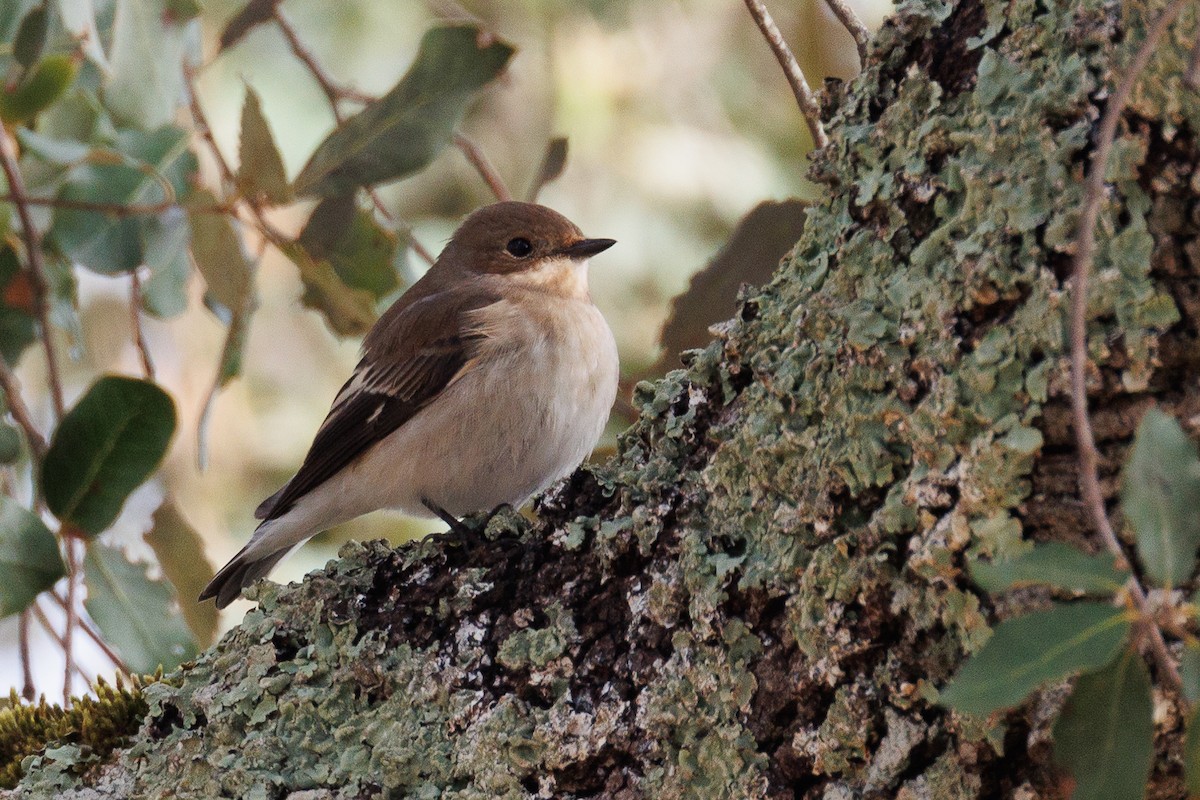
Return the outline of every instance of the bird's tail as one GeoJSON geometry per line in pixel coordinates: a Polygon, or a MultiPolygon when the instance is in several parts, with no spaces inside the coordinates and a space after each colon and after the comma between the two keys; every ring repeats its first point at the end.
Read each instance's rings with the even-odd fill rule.
{"type": "Polygon", "coordinates": [[[202,602],[210,598],[216,598],[216,608],[222,609],[238,598],[243,588],[266,576],[278,562],[288,555],[293,548],[289,547],[264,555],[260,553],[251,552],[248,544],[216,574],[197,599],[202,602]]]}

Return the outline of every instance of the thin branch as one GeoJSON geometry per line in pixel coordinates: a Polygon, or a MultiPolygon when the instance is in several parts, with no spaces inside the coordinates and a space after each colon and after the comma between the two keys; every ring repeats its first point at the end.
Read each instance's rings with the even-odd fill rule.
{"type": "MultiPolygon", "coordinates": [[[[1153,23],[1129,66],[1128,71],[1108,100],[1100,122],[1097,140],[1084,186],[1084,200],[1077,235],[1077,245],[1073,260],[1073,278],[1070,327],[1072,411],[1076,442],[1079,453],[1080,481],[1084,502],[1107,549],[1127,564],[1128,560],[1108,517],[1098,475],[1099,456],[1088,410],[1086,373],[1088,360],[1086,326],[1089,280],[1095,246],[1095,230],[1104,193],[1104,176],[1119,122],[1137,80],[1162,36],[1189,0],[1174,0],[1153,23]]],[[[1171,686],[1183,704],[1187,704],[1179,671],[1167,647],[1161,631],[1152,619],[1145,592],[1134,575],[1126,586],[1131,601],[1139,616],[1162,680],[1171,686]]]]}
{"type": "Polygon", "coordinates": [[[29,628],[31,613],[28,608],[20,614],[18,637],[19,635],[19,647],[22,671],[22,685],[21,696],[27,701],[33,701],[37,695],[32,672],[32,664],[29,643],[29,628]]]}
{"type": "Polygon", "coordinates": [[[480,147],[472,140],[460,132],[455,132],[453,139],[455,146],[464,154],[468,161],[486,182],[498,201],[504,202],[511,201],[513,197],[496,171],[488,160],[480,147]]]}
{"type": "MultiPolygon", "coordinates": [[[[63,636],[56,631],[48,618],[38,605],[35,602],[28,610],[34,615],[47,634],[58,643],[60,647],[65,647],[63,636]]],[[[74,672],[80,676],[89,686],[92,682],[91,679],[77,663],[74,667],[74,672]]],[[[32,700],[32,696],[26,698],[32,700]]]]}
{"type": "Polygon", "coordinates": [[[366,191],[378,212],[391,224],[402,230],[406,237],[410,247],[420,257],[430,265],[434,264],[434,257],[415,237],[411,226],[399,219],[389,211],[374,187],[366,187],[366,191]]]}
{"type": "Polygon", "coordinates": [[[870,33],[856,13],[846,0],[825,0],[827,5],[851,35],[855,43],[861,65],[865,66],[867,58],[870,38],[870,33]]]}
{"type": "Polygon", "coordinates": [[[141,294],[141,281],[136,269],[130,271],[131,286],[130,307],[131,326],[134,342],[139,354],[144,376],[147,380],[153,381],[155,377],[155,371],[142,325],[141,310],[142,305],[141,294]]]}
{"type": "Polygon", "coordinates": [[[340,123],[343,119],[338,103],[343,99],[366,103],[374,98],[349,87],[343,86],[334,81],[323,68],[309,49],[304,45],[295,29],[277,4],[273,9],[272,17],[286,39],[294,55],[304,63],[326,96],[331,107],[336,121],[340,123]]]}
{"type": "MultiPolygon", "coordinates": [[[[104,639],[100,633],[96,630],[86,618],[78,618],[79,628],[99,647],[114,666],[120,671],[128,675],[132,674],[121,658],[104,639]]],[[[55,591],[49,591],[48,596],[58,604],[61,608],[66,609],[66,600],[55,591]]]]}
{"type": "Polygon", "coordinates": [[[35,309],[42,331],[41,337],[44,348],[51,396],[57,418],[61,418],[64,412],[64,403],[57,357],[49,321],[49,287],[41,247],[40,234],[33,222],[29,209],[29,199],[18,164],[18,156],[15,141],[6,126],[0,124],[0,162],[8,182],[10,202],[16,207],[21,224],[23,237],[27,253],[27,263],[34,295],[35,309]]]}
{"type": "Polygon", "coordinates": [[[66,554],[67,574],[66,598],[64,607],[66,612],[62,642],[65,659],[64,669],[63,708],[68,707],[70,703],[72,674],[75,667],[73,648],[73,639],[77,618],[77,606],[76,597],[78,565],[74,536],[65,525],[59,532],[62,536],[66,554]]]}
{"type": "Polygon", "coordinates": [[[15,375],[5,360],[0,357],[0,387],[5,395],[8,411],[16,422],[23,430],[32,452],[36,461],[40,462],[44,456],[47,449],[47,443],[33,422],[28,408],[25,404],[20,392],[19,384],[15,375]]]}
{"type": "Polygon", "coordinates": [[[791,86],[801,112],[810,130],[816,149],[824,148],[829,142],[821,123],[819,105],[803,74],[802,70],[764,4],[759,0],[745,0],[745,4],[772,50],[781,66],[791,86]]]}
{"type": "MultiPolygon", "coordinates": [[[[50,207],[63,210],[86,211],[109,214],[119,217],[142,215],[157,215],[173,209],[183,209],[192,213],[202,213],[222,215],[232,213],[232,208],[223,205],[205,206],[185,206],[174,200],[150,204],[126,204],[39,197],[26,197],[25,202],[31,206],[50,207]]],[[[10,194],[0,194],[0,202],[13,202],[14,197],[10,194]]]]}

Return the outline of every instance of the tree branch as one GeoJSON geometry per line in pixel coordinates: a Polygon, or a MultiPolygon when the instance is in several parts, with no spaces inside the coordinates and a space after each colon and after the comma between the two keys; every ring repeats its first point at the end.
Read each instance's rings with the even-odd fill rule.
{"type": "Polygon", "coordinates": [[[36,688],[34,683],[29,642],[29,627],[31,612],[27,607],[20,615],[18,637],[19,635],[19,647],[22,671],[22,685],[21,696],[27,701],[33,701],[36,696],[36,688]]]}
{"type": "Polygon", "coordinates": [[[148,345],[143,330],[141,314],[141,281],[136,268],[129,273],[131,281],[130,312],[133,340],[138,351],[144,376],[148,380],[154,381],[155,372],[148,345]]]}
{"type": "Polygon", "coordinates": [[[25,435],[36,462],[40,462],[44,457],[47,447],[47,443],[33,422],[28,408],[25,404],[21,395],[17,378],[5,360],[0,357],[0,388],[5,394],[8,410],[14,420],[22,429],[25,435]]]}
{"type": "Polygon", "coordinates": [[[846,0],[825,0],[827,5],[851,35],[855,43],[861,66],[865,66],[867,58],[870,38],[870,33],[856,13],[846,0]]]}
{"type": "MultiPolygon", "coordinates": [[[[1086,372],[1088,363],[1086,325],[1089,280],[1095,246],[1095,230],[1104,193],[1104,180],[1108,158],[1115,140],[1117,127],[1137,80],[1162,36],[1189,0],[1173,0],[1152,25],[1129,66],[1128,71],[1106,103],[1084,188],[1084,199],[1077,235],[1077,245],[1073,260],[1073,279],[1070,326],[1072,408],[1076,442],[1079,453],[1080,481],[1084,502],[1107,549],[1126,564],[1130,562],[1109,519],[1098,475],[1099,455],[1088,409],[1086,372]]],[[[1125,586],[1139,618],[1162,679],[1173,689],[1183,704],[1187,704],[1179,671],[1167,647],[1161,631],[1152,618],[1146,594],[1134,575],[1125,586]]]]}
{"type": "MultiPolygon", "coordinates": [[[[78,620],[80,629],[103,651],[106,656],[117,669],[127,675],[132,674],[121,658],[103,638],[85,617],[78,620]]],[[[66,600],[55,591],[50,591],[46,593],[62,608],[66,610],[66,600]]]]}
{"type": "Polygon", "coordinates": [[[513,197],[498,174],[481,149],[475,142],[465,135],[456,131],[453,140],[456,147],[464,154],[468,161],[482,177],[498,200],[502,202],[512,201],[513,197]]]}
{"type": "Polygon", "coordinates": [[[322,67],[313,54],[302,42],[297,32],[285,15],[279,5],[274,5],[272,12],[272,17],[287,41],[294,55],[304,63],[326,96],[330,105],[336,121],[340,123],[344,120],[338,104],[343,98],[365,103],[373,99],[369,96],[335,82],[322,67]]]}
{"type": "Polygon", "coordinates": [[[744,0],[745,4],[780,64],[791,86],[801,112],[810,130],[816,149],[825,148],[829,141],[821,122],[819,105],[798,63],[764,4],[759,0],[744,0]]]}

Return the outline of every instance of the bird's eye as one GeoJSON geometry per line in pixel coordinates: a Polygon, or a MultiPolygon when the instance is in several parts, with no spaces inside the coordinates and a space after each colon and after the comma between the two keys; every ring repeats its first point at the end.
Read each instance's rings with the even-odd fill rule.
{"type": "Polygon", "coordinates": [[[532,251],[533,247],[529,240],[521,237],[511,239],[506,246],[507,252],[513,256],[519,258],[523,258],[529,255],[532,251]]]}

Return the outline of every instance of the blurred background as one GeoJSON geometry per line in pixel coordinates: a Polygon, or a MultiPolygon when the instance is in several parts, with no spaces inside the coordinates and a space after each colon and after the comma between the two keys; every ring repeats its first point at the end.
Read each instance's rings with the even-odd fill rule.
{"type": "MultiPolygon", "coordinates": [[[[738,220],[762,200],[817,197],[805,176],[810,138],[779,66],[740,0],[517,2],[419,2],[415,0],[287,0],[283,8],[308,47],[337,82],[380,95],[404,73],[424,32],[437,21],[473,15],[518,49],[505,75],[485,91],[461,128],[479,144],[516,197],[525,195],[551,136],[567,136],[571,150],[564,174],[541,193],[540,201],[566,214],[590,236],[617,238],[619,245],[592,261],[592,294],[617,335],[624,374],[632,381],[644,376],[658,358],[658,338],[671,301],[727,240],[738,220]]],[[[301,286],[294,265],[267,249],[257,272],[259,307],[252,321],[243,372],[214,402],[207,430],[207,467],[198,467],[198,424],[220,355],[225,329],[201,304],[203,285],[194,277],[188,312],[165,322],[147,316],[143,323],[159,381],[179,402],[180,427],[160,477],[135,493],[108,539],[152,561],[142,537],[157,506],[168,496],[205,541],[208,558],[217,568],[245,542],[254,527],[253,508],[296,470],[331,400],[358,360],[358,341],[336,338],[316,313],[300,306],[301,286]]],[[[239,119],[246,84],[257,89],[291,178],[334,124],[325,96],[273,25],[258,25],[236,46],[217,56],[217,37],[242,0],[207,0],[201,4],[204,62],[199,81],[200,98],[226,157],[236,164],[239,119]]],[[[425,247],[436,254],[464,215],[495,198],[458,150],[448,147],[429,170],[383,189],[383,199],[425,247]]],[[[101,372],[140,374],[138,355],[130,341],[129,280],[80,275],[81,330],[65,375],[69,403],[101,372]]],[[[820,0],[767,3],[815,89],[825,77],[850,78],[859,69],[853,41],[820,0]]],[[[439,529],[432,523],[379,512],[320,536],[274,570],[275,581],[295,580],[332,557],[345,539],[386,538],[396,542],[439,529]]],[[[31,347],[18,371],[43,431],[51,419],[40,352],[31,347]]],[[[0,685],[19,685],[15,616],[0,622],[0,685]]],[[[61,653],[34,627],[33,644],[49,695],[61,686],[61,653]]],[[[872,31],[891,7],[888,0],[851,0],[872,31]]],[[[302,226],[312,206],[302,204],[273,215],[274,223],[292,233],[302,226]]],[[[83,640],[78,661],[102,675],[109,665],[83,640]]],[[[236,624],[250,604],[239,600],[222,617],[222,628],[236,624]]],[[[405,283],[420,275],[426,264],[410,253],[405,283]]],[[[601,450],[629,420],[615,413],[601,450]]],[[[201,163],[211,181],[213,164],[201,163]]]]}

